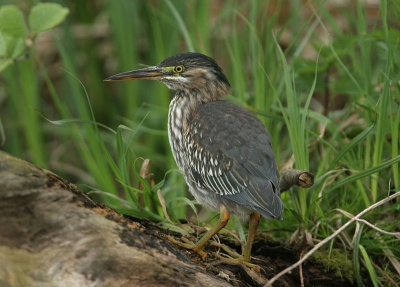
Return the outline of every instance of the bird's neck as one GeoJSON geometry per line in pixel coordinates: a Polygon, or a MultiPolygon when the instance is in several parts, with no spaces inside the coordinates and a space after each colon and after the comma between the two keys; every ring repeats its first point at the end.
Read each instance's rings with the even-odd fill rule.
{"type": "Polygon", "coordinates": [[[182,171],[184,171],[184,160],[181,156],[181,151],[183,147],[183,127],[187,125],[187,116],[189,112],[189,108],[194,105],[195,105],[189,96],[183,96],[179,90],[172,100],[170,104],[168,118],[168,135],[173,155],[178,167],[182,171]]]}
{"type": "Polygon", "coordinates": [[[182,87],[176,92],[175,97],[177,101],[183,101],[183,104],[187,104],[189,109],[195,108],[199,105],[209,102],[223,99],[226,95],[230,93],[230,87],[225,83],[221,81],[216,81],[213,79],[201,78],[202,80],[197,79],[196,83],[194,81],[190,83],[190,88],[182,87]]]}
{"type": "Polygon", "coordinates": [[[176,117],[184,122],[192,112],[196,110],[200,105],[210,102],[214,101],[221,100],[230,92],[229,86],[221,82],[210,81],[203,84],[204,85],[194,86],[189,89],[181,89],[177,91],[172,101],[170,106],[170,110],[174,110],[178,117],[176,117]]]}
{"type": "Polygon", "coordinates": [[[178,90],[170,104],[168,119],[168,131],[171,148],[179,169],[183,170],[184,166],[183,160],[180,156],[179,150],[183,148],[183,142],[184,132],[187,128],[188,122],[191,114],[201,105],[210,102],[220,100],[230,92],[229,86],[221,83],[218,87],[207,85],[199,89],[195,88],[189,90],[183,89],[178,90]]]}

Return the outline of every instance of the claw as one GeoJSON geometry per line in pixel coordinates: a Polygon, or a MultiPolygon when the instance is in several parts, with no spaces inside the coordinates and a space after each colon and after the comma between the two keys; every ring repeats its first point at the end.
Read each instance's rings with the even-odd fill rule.
{"type": "Polygon", "coordinates": [[[259,265],[250,263],[251,262],[245,261],[243,256],[241,256],[238,258],[227,258],[220,255],[215,252],[213,252],[212,255],[219,260],[227,264],[236,265],[245,265],[245,266],[253,269],[258,272],[260,272],[261,269],[259,265]]]}
{"type": "Polygon", "coordinates": [[[207,254],[203,249],[203,247],[199,246],[200,245],[194,243],[188,239],[184,237],[181,238],[181,241],[177,240],[174,238],[170,236],[166,235],[164,235],[164,239],[168,240],[169,241],[174,244],[186,249],[192,250],[195,252],[199,254],[203,261],[205,261],[207,256],[207,254]]]}
{"type": "MultiPolygon", "coordinates": [[[[260,268],[258,265],[250,263],[251,251],[252,244],[253,244],[260,217],[260,214],[255,212],[251,214],[249,224],[249,236],[246,244],[242,249],[242,254],[239,254],[228,247],[228,246],[214,242],[211,242],[211,246],[220,248],[226,252],[231,258],[222,257],[222,256],[216,253],[213,253],[213,256],[225,263],[230,264],[242,264],[255,270],[259,272],[260,268]]],[[[200,255],[203,261],[207,258],[207,253],[203,250],[205,246],[213,236],[223,228],[225,227],[229,219],[229,212],[224,205],[220,205],[220,217],[216,225],[212,228],[196,243],[195,243],[184,237],[182,237],[180,241],[168,235],[164,235],[164,238],[174,244],[186,249],[192,250],[200,255]]]]}
{"type": "Polygon", "coordinates": [[[226,258],[215,252],[212,253],[213,256],[223,262],[229,264],[237,265],[242,264],[248,267],[253,269],[258,272],[260,272],[260,266],[255,264],[250,263],[248,259],[243,255],[238,254],[236,251],[234,251],[227,246],[223,244],[213,242],[209,245],[220,248],[232,258],[226,258]]]}
{"type": "Polygon", "coordinates": [[[164,238],[176,245],[177,245],[183,248],[192,250],[200,255],[203,261],[207,258],[207,253],[203,250],[208,241],[218,232],[225,227],[228,221],[230,216],[229,212],[223,204],[221,204],[220,209],[220,217],[216,225],[212,228],[205,234],[203,236],[197,243],[193,243],[193,242],[183,237],[181,238],[181,242],[167,235],[164,235],[164,238]]]}

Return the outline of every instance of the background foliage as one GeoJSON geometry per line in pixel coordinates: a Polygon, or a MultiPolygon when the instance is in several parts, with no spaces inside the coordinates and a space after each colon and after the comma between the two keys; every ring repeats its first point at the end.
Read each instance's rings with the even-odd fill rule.
{"type": "MultiPolygon", "coordinates": [[[[293,167],[314,172],[316,183],[309,191],[296,188],[282,195],[285,203],[284,221],[262,221],[261,227],[274,231],[274,236],[301,243],[298,248],[326,237],[355,214],[400,188],[399,162],[400,98],[399,90],[400,72],[399,32],[400,6],[396,1],[380,2],[349,1],[344,4],[338,1],[154,1],[104,1],[52,1],[64,8],[65,20],[57,28],[44,32],[46,23],[32,25],[30,10],[41,1],[3,1],[0,5],[13,4],[21,11],[27,25],[17,31],[30,46],[26,59],[23,54],[16,55],[3,47],[10,32],[0,16],[0,63],[6,65],[0,75],[0,148],[10,153],[53,171],[76,183],[96,197],[124,213],[146,217],[174,228],[166,219],[156,191],[161,187],[168,213],[174,222],[187,217],[187,209],[195,209],[181,174],[177,170],[169,147],[166,129],[168,106],[173,94],[163,84],[143,81],[118,83],[109,83],[101,81],[112,74],[139,68],[140,64],[153,65],[171,55],[186,51],[196,51],[212,56],[224,70],[232,86],[232,95],[227,99],[247,107],[258,115],[272,135],[276,159],[281,170],[293,167]],[[151,170],[156,186],[139,176],[140,167],[146,157],[152,161],[151,170]]],[[[365,267],[374,285],[387,281],[389,275],[399,284],[400,266],[392,259],[400,256],[397,237],[380,233],[360,222],[329,247],[342,248],[352,258],[356,279],[361,284],[360,270],[365,267]]],[[[394,203],[367,214],[365,219],[387,231],[398,232],[399,203],[394,203]]],[[[189,220],[207,219],[195,211],[189,220]]]]}

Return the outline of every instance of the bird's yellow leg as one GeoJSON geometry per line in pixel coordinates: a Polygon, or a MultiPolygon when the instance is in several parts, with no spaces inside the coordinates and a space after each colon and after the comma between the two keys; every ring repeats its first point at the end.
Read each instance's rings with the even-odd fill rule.
{"type": "Polygon", "coordinates": [[[215,253],[213,255],[222,261],[229,264],[243,264],[247,266],[255,269],[259,272],[260,268],[258,265],[250,263],[251,251],[260,219],[260,214],[256,212],[251,214],[249,222],[248,238],[246,243],[242,251],[242,255],[241,255],[234,251],[229,248],[228,246],[214,242],[211,243],[211,245],[220,248],[225,251],[228,255],[233,258],[226,258],[219,255],[215,253]]]}
{"type": "Polygon", "coordinates": [[[204,261],[208,253],[202,251],[207,242],[217,233],[223,228],[224,228],[229,220],[230,216],[229,212],[223,204],[221,204],[220,209],[220,216],[217,223],[205,234],[203,236],[196,244],[187,239],[183,237],[180,239],[183,241],[179,241],[167,235],[164,235],[164,238],[177,245],[186,249],[192,250],[196,252],[201,256],[204,261]]]}
{"type": "Polygon", "coordinates": [[[242,255],[245,259],[245,260],[249,262],[250,261],[252,245],[253,245],[257,229],[259,224],[260,218],[260,214],[256,212],[255,212],[250,215],[249,223],[248,236],[248,238],[246,244],[243,250],[242,251],[242,255]]]}

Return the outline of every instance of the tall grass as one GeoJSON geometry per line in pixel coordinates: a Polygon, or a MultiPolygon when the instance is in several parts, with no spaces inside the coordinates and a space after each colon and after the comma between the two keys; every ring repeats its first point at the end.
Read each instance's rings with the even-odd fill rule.
{"type": "MultiPolygon", "coordinates": [[[[124,213],[147,217],[155,221],[164,221],[165,217],[158,199],[157,189],[161,188],[168,214],[173,221],[186,218],[188,206],[194,208],[181,173],[177,171],[170,149],[166,131],[168,107],[172,94],[162,83],[141,81],[104,84],[103,79],[113,74],[155,64],[172,54],[193,50],[213,56],[224,70],[232,86],[232,94],[227,99],[249,108],[261,119],[271,134],[278,165],[283,168],[294,167],[311,171],[315,176],[315,185],[307,190],[296,188],[282,195],[286,208],[283,221],[261,221],[261,227],[282,230],[274,233],[276,237],[290,238],[301,225],[317,241],[333,232],[336,223],[348,220],[337,208],[354,215],[386,196],[389,189],[398,191],[400,187],[399,162],[399,134],[400,126],[399,101],[399,31],[394,28],[397,24],[395,11],[400,12],[399,4],[382,0],[378,12],[372,17],[360,2],[332,13],[324,1],[314,1],[312,5],[295,1],[283,6],[280,1],[225,1],[218,4],[211,1],[99,1],[89,10],[84,1],[63,1],[72,10],[66,22],[46,36],[49,44],[36,43],[29,59],[12,66],[2,73],[0,80],[4,84],[0,90],[0,133],[3,125],[7,140],[1,149],[50,169],[79,184],[97,199],[105,202],[124,213]],[[144,158],[152,159],[151,169],[156,185],[152,186],[138,175],[144,158]],[[345,29],[338,24],[338,14],[347,25],[345,29]],[[57,51],[49,56],[42,51],[57,51]],[[139,197],[144,197],[145,206],[141,205],[139,197]],[[340,96],[345,98],[344,103],[338,103],[340,96]]],[[[388,236],[377,237],[369,227],[350,230],[357,235],[354,242],[335,242],[335,246],[352,250],[357,280],[362,280],[360,265],[364,266],[374,282],[382,282],[382,270],[373,266],[391,266],[381,245],[399,257],[398,241],[388,236]]],[[[396,226],[394,213],[398,211],[398,203],[364,217],[386,231],[393,231],[396,226]]]]}

